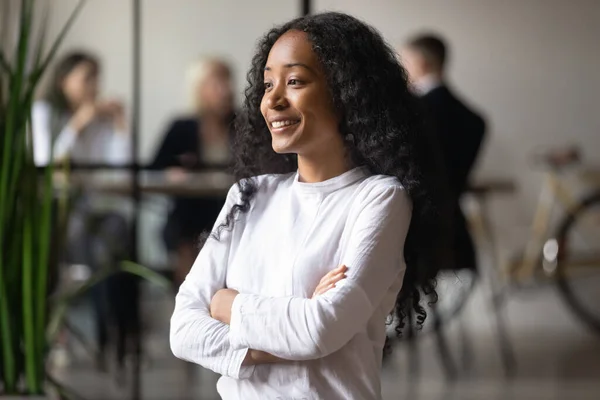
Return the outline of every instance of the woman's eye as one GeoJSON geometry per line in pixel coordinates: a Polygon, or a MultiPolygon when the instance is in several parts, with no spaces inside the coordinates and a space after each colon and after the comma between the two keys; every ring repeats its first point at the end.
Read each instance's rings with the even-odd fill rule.
{"type": "Polygon", "coordinates": [[[301,83],[299,80],[295,79],[290,79],[288,82],[289,85],[297,85],[301,83]]]}
{"type": "Polygon", "coordinates": [[[272,88],[272,83],[270,82],[264,82],[264,89],[266,90],[270,90],[268,89],[272,88]]]}

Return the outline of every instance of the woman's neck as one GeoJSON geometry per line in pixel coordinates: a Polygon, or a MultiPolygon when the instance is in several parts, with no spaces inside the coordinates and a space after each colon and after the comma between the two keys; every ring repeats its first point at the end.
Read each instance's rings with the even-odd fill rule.
{"type": "Polygon", "coordinates": [[[322,182],[340,175],[350,170],[352,167],[345,154],[345,150],[337,152],[329,151],[319,156],[315,156],[313,157],[298,155],[298,170],[300,181],[310,183],[322,182]]]}
{"type": "Polygon", "coordinates": [[[71,101],[68,99],[66,99],[66,103],[65,105],[68,112],[73,114],[77,112],[77,111],[83,104],[83,102],[77,102],[71,101]]]}
{"type": "Polygon", "coordinates": [[[208,124],[212,125],[221,126],[228,125],[230,122],[230,118],[229,114],[224,114],[226,113],[205,110],[197,113],[198,118],[201,119],[203,124],[208,124]]]}
{"type": "Polygon", "coordinates": [[[227,141],[227,136],[229,129],[229,122],[221,115],[214,113],[205,113],[200,116],[201,122],[200,133],[202,141],[208,144],[213,143],[219,143],[227,141]]]}

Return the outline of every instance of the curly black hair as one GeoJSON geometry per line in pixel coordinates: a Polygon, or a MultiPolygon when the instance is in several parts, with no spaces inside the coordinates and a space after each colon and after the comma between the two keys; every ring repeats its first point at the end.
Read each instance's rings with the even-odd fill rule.
{"type": "Polygon", "coordinates": [[[439,178],[439,152],[425,128],[417,101],[409,92],[406,73],[400,64],[394,51],[376,30],[355,18],[345,14],[330,12],[298,18],[271,30],[260,40],[248,74],[243,108],[235,123],[236,139],[233,146],[234,160],[233,170],[241,195],[240,202],[230,210],[225,221],[212,233],[212,237],[218,240],[222,231],[230,229],[239,215],[248,211],[257,190],[255,176],[263,174],[279,174],[297,171],[297,156],[277,154],[272,148],[271,135],[260,110],[260,105],[264,92],[264,69],[270,51],[276,41],[285,33],[291,30],[305,32],[323,68],[334,105],[340,117],[339,132],[345,137],[351,134],[354,140],[346,141],[353,166],[366,166],[371,173],[397,177],[408,193],[413,203],[413,214],[405,246],[405,258],[407,265],[403,286],[398,296],[395,309],[397,324],[396,331],[400,336],[408,312],[414,312],[417,327],[422,326],[427,314],[421,302],[421,295],[425,294],[431,304],[437,301],[434,279],[446,256],[447,230],[444,226],[445,216],[443,180],[439,178]]]}

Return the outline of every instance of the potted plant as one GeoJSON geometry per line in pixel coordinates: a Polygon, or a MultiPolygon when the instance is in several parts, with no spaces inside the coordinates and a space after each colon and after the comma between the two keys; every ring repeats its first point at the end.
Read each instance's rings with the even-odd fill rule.
{"type": "MultiPolygon", "coordinates": [[[[49,295],[48,288],[53,264],[51,254],[56,238],[57,227],[61,226],[56,210],[56,193],[53,183],[53,166],[48,166],[41,172],[33,162],[33,140],[30,127],[30,115],[36,87],[85,1],[80,0],[55,41],[48,46],[45,42],[46,22],[50,3],[46,0],[0,0],[0,238],[0,395],[43,396],[51,383],[62,396],[65,389],[52,380],[45,368],[49,347],[61,328],[69,304],[111,273],[107,270],[98,272],[82,285],[68,292],[49,295]]],[[[167,287],[166,279],[134,263],[124,262],[119,269],[139,275],[167,287]]]]}

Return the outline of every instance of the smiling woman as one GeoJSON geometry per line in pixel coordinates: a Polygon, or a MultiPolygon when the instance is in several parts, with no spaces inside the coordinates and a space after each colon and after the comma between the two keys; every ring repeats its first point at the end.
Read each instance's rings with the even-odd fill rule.
{"type": "Polygon", "coordinates": [[[223,399],[309,398],[328,399],[381,399],[380,372],[385,339],[385,317],[394,309],[402,328],[410,304],[421,324],[427,314],[419,302],[422,291],[436,302],[432,279],[447,256],[447,220],[441,196],[435,149],[422,125],[416,103],[408,91],[406,75],[394,53],[374,29],[352,17],[336,12],[298,18],[267,33],[259,44],[248,78],[243,111],[236,122],[237,136],[234,151],[237,183],[231,190],[215,226],[178,293],[171,325],[171,347],[176,356],[223,374],[217,386],[223,399]]]}
{"type": "Polygon", "coordinates": [[[300,161],[310,161],[320,163],[324,158],[344,162],[336,167],[335,176],[349,167],[344,158],[345,146],[338,128],[338,116],[331,100],[325,74],[320,63],[309,42],[306,33],[294,30],[284,33],[271,49],[264,73],[265,91],[260,108],[272,134],[272,146],[276,153],[297,153],[300,161]],[[337,149],[337,155],[331,154],[337,149]],[[323,157],[326,152],[330,157],[323,157]]]}

